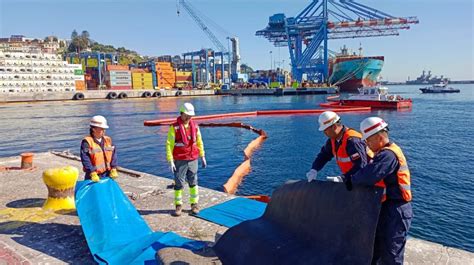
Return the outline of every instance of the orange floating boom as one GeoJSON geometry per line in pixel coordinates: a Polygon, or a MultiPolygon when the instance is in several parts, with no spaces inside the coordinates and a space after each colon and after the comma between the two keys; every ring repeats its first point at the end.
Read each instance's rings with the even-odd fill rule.
{"type": "Polygon", "coordinates": [[[244,150],[244,160],[234,171],[232,175],[228,180],[223,186],[225,192],[230,194],[234,194],[245,176],[247,176],[251,171],[251,166],[250,159],[253,153],[257,148],[261,146],[264,141],[267,137],[267,134],[263,130],[255,128],[249,125],[237,122],[233,122],[231,123],[203,123],[199,125],[202,127],[230,127],[243,128],[259,134],[257,138],[250,142],[244,150]]]}
{"type": "MultiPolygon", "coordinates": [[[[266,116],[275,115],[307,115],[320,114],[328,109],[306,109],[304,110],[270,110],[247,112],[243,112],[229,113],[198,116],[193,117],[193,120],[197,121],[204,120],[220,119],[242,117],[266,116]]],[[[334,105],[331,105],[331,110],[338,113],[355,112],[368,112],[372,109],[369,107],[350,107],[334,105]]],[[[144,121],[144,126],[155,126],[170,125],[177,119],[173,118],[167,118],[169,119],[150,120],[144,121]]]]}
{"type": "MultiPolygon", "coordinates": [[[[245,176],[251,172],[251,168],[250,159],[254,151],[261,146],[264,141],[267,137],[267,135],[263,130],[255,128],[249,125],[238,122],[233,122],[229,123],[202,123],[198,126],[207,127],[230,127],[243,128],[259,134],[259,137],[250,142],[244,150],[244,160],[235,170],[232,175],[223,186],[226,193],[234,194],[245,176]]],[[[280,115],[309,115],[320,114],[328,109],[307,109],[305,110],[270,110],[247,112],[242,112],[219,114],[199,116],[192,117],[194,121],[199,121],[230,118],[243,117],[265,116],[280,115]]],[[[369,107],[353,107],[341,106],[334,102],[329,103],[322,103],[321,106],[330,107],[332,111],[341,113],[344,112],[367,112],[372,109],[369,107]]],[[[151,120],[143,122],[145,126],[162,126],[169,125],[175,122],[176,118],[166,118],[168,119],[151,120]]]]}

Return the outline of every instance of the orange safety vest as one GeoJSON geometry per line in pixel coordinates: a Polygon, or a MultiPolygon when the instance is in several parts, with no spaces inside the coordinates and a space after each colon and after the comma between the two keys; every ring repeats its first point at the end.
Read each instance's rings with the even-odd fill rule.
{"type": "Polygon", "coordinates": [[[101,174],[107,171],[111,171],[111,165],[110,165],[115,147],[112,144],[112,140],[110,137],[106,136],[103,137],[104,145],[104,150],[102,150],[101,146],[94,141],[93,137],[88,136],[83,139],[86,140],[89,145],[89,153],[91,160],[91,162],[94,168],[93,169],[97,174],[101,174]]]}
{"type": "MultiPolygon", "coordinates": [[[[191,126],[186,127],[186,135],[188,138],[188,142],[186,146],[184,143],[180,131],[180,127],[178,123],[174,123],[173,125],[175,132],[175,143],[173,151],[173,159],[176,160],[189,160],[189,161],[198,159],[199,155],[199,150],[196,143],[197,139],[192,139],[191,126]]],[[[198,127],[196,126],[196,130],[195,135],[197,136],[198,127]]]]}
{"type": "MultiPolygon", "coordinates": [[[[397,172],[397,181],[402,197],[404,201],[408,202],[412,200],[411,186],[410,173],[407,163],[406,159],[400,147],[394,143],[393,143],[388,146],[381,149],[391,150],[396,156],[399,163],[399,168],[397,172]]],[[[380,187],[384,189],[383,193],[382,202],[387,201],[386,189],[386,185],[383,179],[375,184],[375,186],[380,187]]]]}
{"type": "Polygon", "coordinates": [[[343,136],[342,137],[342,142],[337,151],[336,150],[336,143],[335,139],[331,139],[332,151],[337,163],[343,174],[347,173],[354,165],[351,158],[347,153],[346,149],[347,145],[347,142],[350,137],[362,138],[362,135],[358,132],[353,129],[349,128],[347,128],[344,132],[343,136]]]}

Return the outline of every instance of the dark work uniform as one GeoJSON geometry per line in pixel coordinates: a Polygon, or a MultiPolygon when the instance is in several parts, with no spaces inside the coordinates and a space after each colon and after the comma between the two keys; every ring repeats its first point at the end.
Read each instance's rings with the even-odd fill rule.
{"type": "MultiPolygon", "coordinates": [[[[347,153],[351,158],[353,165],[350,171],[346,173],[350,175],[357,171],[366,165],[368,161],[366,149],[366,144],[360,138],[354,137],[349,137],[347,141],[346,150],[347,153]],[[353,155],[358,153],[360,155],[353,155]]],[[[328,162],[334,157],[332,148],[331,139],[328,139],[325,144],[321,149],[319,153],[316,157],[312,165],[312,169],[314,169],[319,172],[325,165],[328,162]]],[[[341,139],[335,141],[336,152],[342,143],[342,136],[341,139]]],[[[342,132],[346,132],[347,127],[343,126],[342,132]]]]}
{"type": "Polygon", "coordinates": [[[384,149],[375,155],[372,161],[368,165],[361,169],[351,176],[345,173],[345,178],[351,178],[354,185],[368,185],[372,186],[381,180],[385,180],[387,200],[383,202],[377,227],[372,264],[403,264],[403,260],[406,240],[413,216],[413,214],[411,202],[406,202],[403,198],[398,183],[397,172],[400,166],[397,158],[394,152],[384,149]]]}

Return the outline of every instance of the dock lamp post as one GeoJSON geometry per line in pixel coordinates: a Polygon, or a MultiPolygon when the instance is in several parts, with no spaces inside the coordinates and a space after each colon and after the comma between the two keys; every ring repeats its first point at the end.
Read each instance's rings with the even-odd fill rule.
{"type": "Polygon", "coordinates": [[[270,71],[272,71],[273,67],[273,60],[272,51],[269,51],[270,55],[270,71]]]}
{"type": "MultiPolygon", "coordinates": [[[[231,77],[232,79],[231,62],[231,56],[230,41],[230,37],[226,37],[228,46],[228,73],[229,85],[229,89],[232,83],[232,81],[231,77]]],[[[224,74],[223,72],[222,74],[224,74]]]]}

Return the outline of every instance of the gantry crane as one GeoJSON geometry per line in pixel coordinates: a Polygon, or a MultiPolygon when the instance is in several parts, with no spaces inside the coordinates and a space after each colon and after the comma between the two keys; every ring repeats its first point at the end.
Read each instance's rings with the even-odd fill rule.
{"type": "Polygon", "coordinates": [[[410,28],[409,24],[416,24],[420,21],[415,17],[409,17],[403,18],[395,17],[383,12],[351,0],[313,0],[306,8],[295,17],[286,17],[283,13],[271,15],[268,26],[264,29],[257,31],[255,35],[265,37],[277,47],[289,46],[293,79],[302,82],[303,74],[307,74],[307,79],[318,82],[326,82],[328,78],[329,63],[328,52],[328,39],[337,39],[384,36],[399,35],[399,30],[410,28]]]}
{"type": "Polygon", "coordinates": [[[229,74],[235,74],[239,72],[240,55],[238,49],[238,39],[235,37],[232,38],[228,37],[226,38],[233,42],[233,47],[237,47],[237,51],[235,51],[233,57],[231,51],[225,48],[225,47],[222,43],[210,29],[203,20],[198,14],[196,10],[191,4],[184,0],[178,0],[177,5],[177,10],[178,16],[180,13],[180,6],[182,6],[196,23],[212,42],[217,50],[216,56],[221,56],[222,73],[222,77],[224,81],[224,66],[223,56],[227,56],[229,74]],[[233,66],[234,66],[232,70],[231,62],[233,66]],[[231,61],[231,56],[233,58],[231,61]]]}

